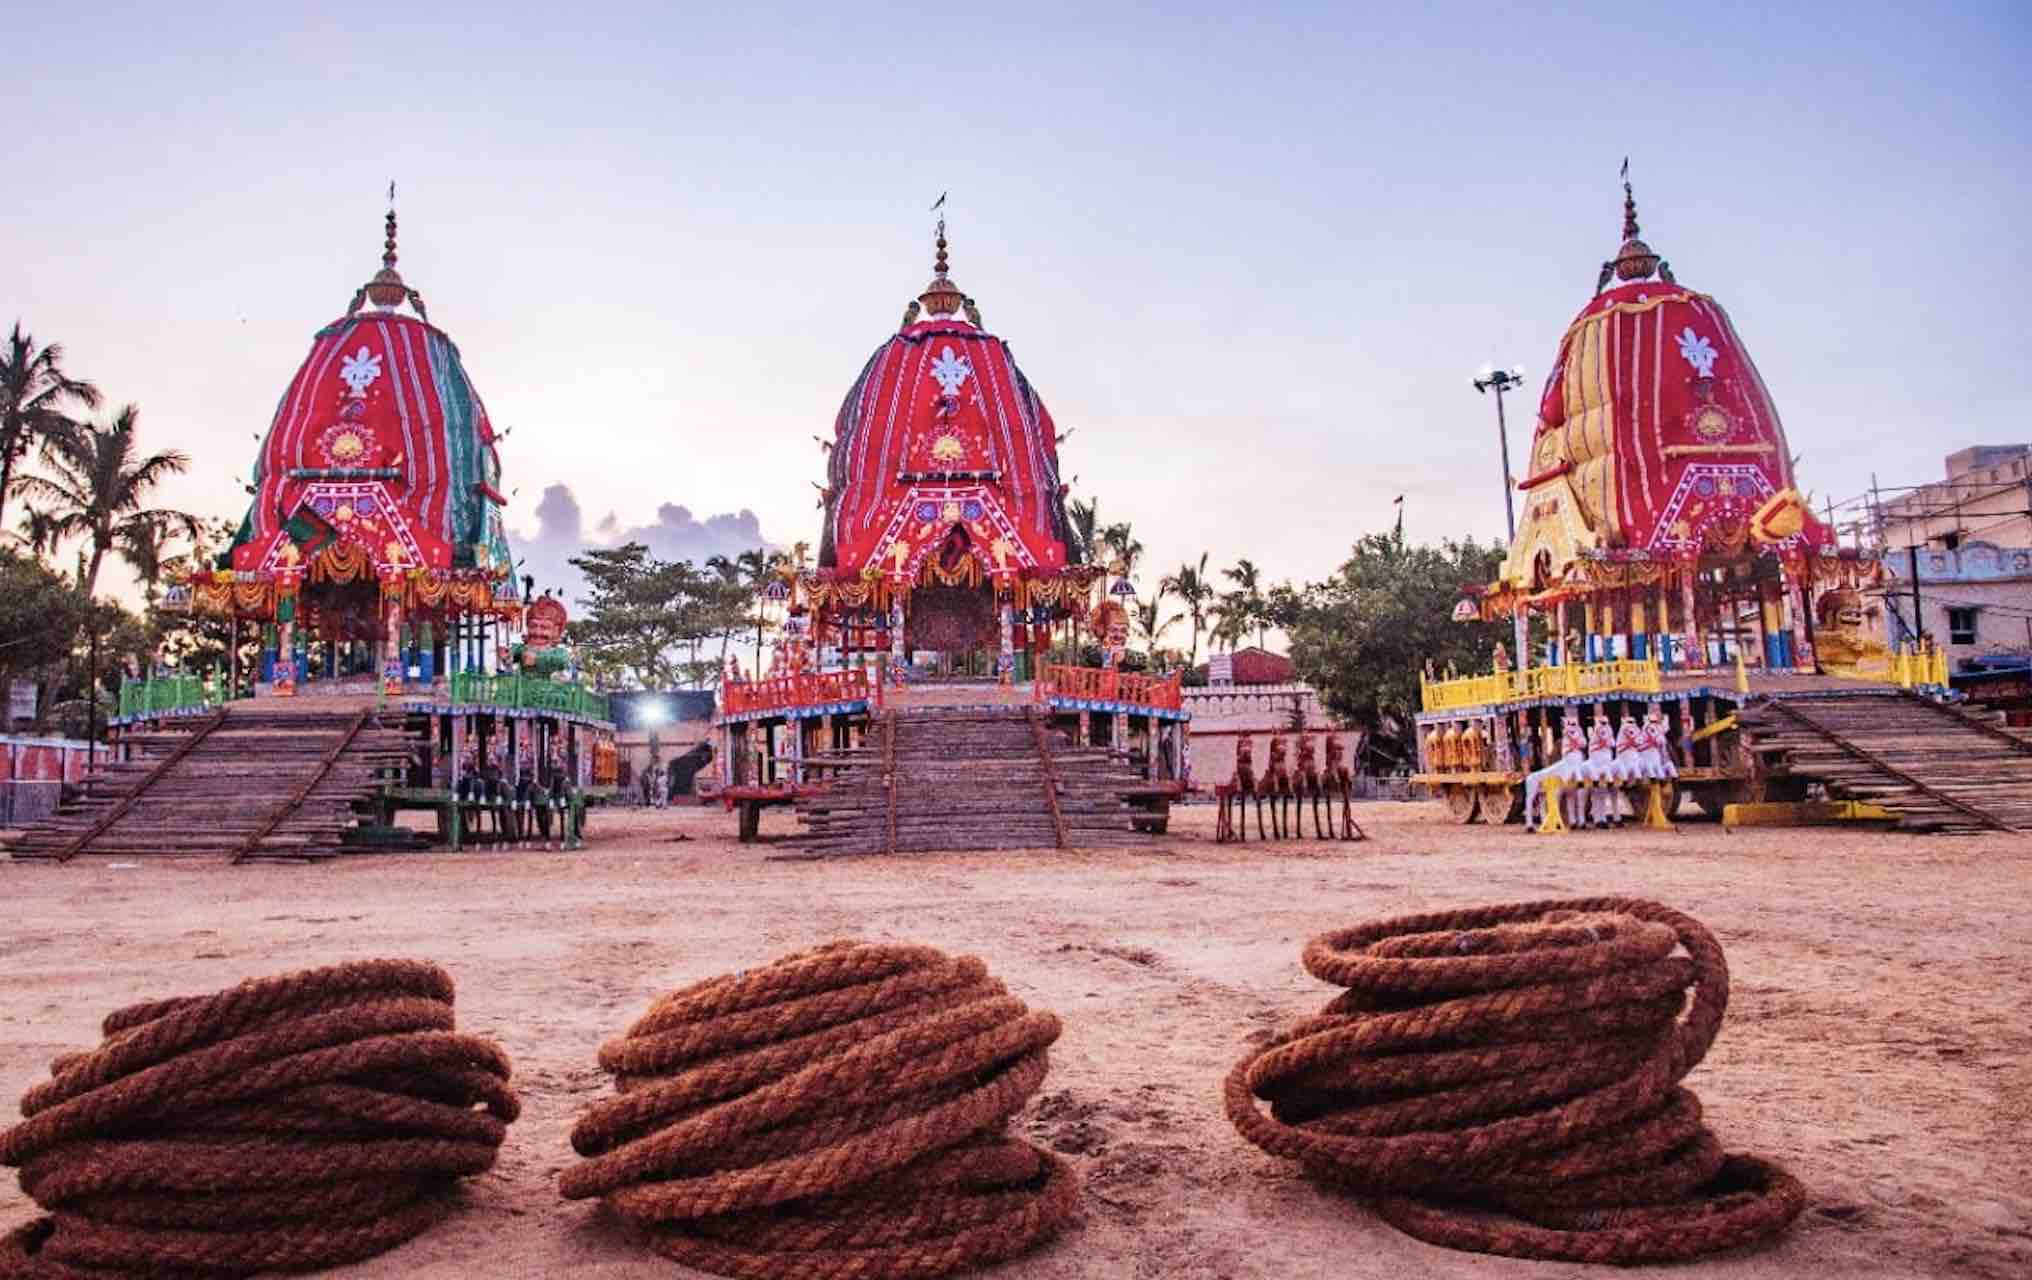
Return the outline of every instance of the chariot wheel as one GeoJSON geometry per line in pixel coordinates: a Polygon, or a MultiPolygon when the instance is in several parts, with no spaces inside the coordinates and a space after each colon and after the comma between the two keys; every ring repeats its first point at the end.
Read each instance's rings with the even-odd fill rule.
{"type": "Polygon", "coordinates": [[[1442,785],[1442,797],[1454,819],[1464,825],[1476,821],[1480,808],[1480,788],[1464,784],[1447,783],[1442,785]]]}
{"type": "Polygon", "coordinates": [[[1502,825],[1521,822],[1523,818],[1523,795],[1521,787],[1508,783],[1488,783],[1479,788],[1479,810],[1482,820],[1493,825],[1502,825]]]}

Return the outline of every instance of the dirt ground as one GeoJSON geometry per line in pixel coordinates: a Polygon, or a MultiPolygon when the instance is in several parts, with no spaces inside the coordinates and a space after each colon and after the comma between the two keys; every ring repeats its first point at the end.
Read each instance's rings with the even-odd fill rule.
{"type": "MultiPolygon", "coordinates": [[[[1775,1247],[1675,1269],[1691,1276],[2027,1276],[2032,1259],[2032,840],[1792,831],[1732,834],[1693,823],[1674,834],[1612,833],[1540,838],[1448,823],[1436,805],[1374,805],[1361,810],[1369,843],[1215,846],[1210,809],[1186,811],[1152,850],[779,862],[731,841],[732,817],[716,810],[601,813],[587,851],[367,856],[311,867],[91,860],[61,867],[0,863],[0,1096],[18,1097],[60,1052],[93,1043],[104,1012],[144,997],[201,992],[254,976],[372,955],[432,958],[455,975],[461,1027],[500,1039],[513,1057],[525,1107],[494,1171],[469,1182],[465,1211],[420,1240],[343,1273],[355,1277],[664,1277],[693,1274],[644,1251],[594,1206],[560,1201],[554,1188],[576,1112],[606,1088],[592,1053],[662,990],[836,937],[911,940],[980,955],[1021,997],[1064,1018],[1047,1085],[1018,1124],[1074,1159],[1085,1179],[1083,1219],[1047,1248],[997,1270],[1007,1280],[1577,1276],[1590,1269],[1451,1253],[1412,1241],[1240,1140],[1221,1114],[1218,1084],[1251,1035],[1312,1011],[1332,994],[1300,969],[1298,948],[1312,933],[1382,915],[1486,902],[1613,893],[1655,897],[1704,919],[1728,948],[1734,996],[1718,1045],[1690,1080],[1726,1145],[1779,1159],[1807,1182],[1813,1207],[1775,1247]]],[[[0,1228],[33,1214],[9,1176],[0,1187],[0,1228]]],[[[788,832],[790,818],[771,814],[764,834],[788,832]]]]}

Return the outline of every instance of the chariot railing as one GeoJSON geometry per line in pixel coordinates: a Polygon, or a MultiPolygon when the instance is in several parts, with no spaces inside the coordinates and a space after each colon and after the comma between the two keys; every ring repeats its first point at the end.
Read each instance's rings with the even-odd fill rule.
{"type": "Polygon", "coordinates": [[[127,681],[120,686],[118,714],[122,717],[150,716],[218,707],[226,699],[222,682],[209,682],[199,676],[179,675],[127,681]]]}
{"type": "Polygon", "coordinates": [[[1054,697],[1120,703],[1162,710],[1179,710],[1182,705],[1182,672],[1161,677],[1141,675],[1117,670],[1047,663],[1042,665],[1034,685],[1035,699],[1044,701],[1054,697]]]}
{"type": "Polygon", "coordinates": [[[874,682],[865,668],[853,667],[840,670],[771,677],[753,681],[729,682],[722,687],[721,700],[724,715],[736,715],[867,700],[874,696],[874,682]]]}
{"type": "Polygon", "coordinates": [[[1654,661],[1639,659],[1622,659],[1599,662],[1537,667],[1525,671],[1436,680],[1421,675],[1422,706],[1431,712],[1491,705],[1522,698],[1603,695],[1618,693],[1656,693],[1662,690],[1661,670],[1654,661]]]}
{"type": "Polygon", "coordinates": [[[606,695],[589,690],[580,685],[514,674],[495,675],[461,672],[450,676],[451,701],[458,705],[547,711],[600,721],[611,721],[609,701],[606,695]]]}

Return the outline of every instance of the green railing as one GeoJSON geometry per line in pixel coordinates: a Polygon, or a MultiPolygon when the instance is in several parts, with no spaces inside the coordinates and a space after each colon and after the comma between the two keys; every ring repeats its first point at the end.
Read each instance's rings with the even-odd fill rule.
{"type": "Polygon", "coordinates": [[[475,673],[454,673],[451,678],[451,698],[454,704],[556,712],[599,721],[611,721],[608,697],[577,684],[530,678],[519,675],[490,675],[475,673]]]}
{"type": "Polygon", "coordinates": [[[159,715],[183,711],[217,707],[224,699],[223,687],[217,682],[209,683],[201,677],[184,675],[123,682],[119,692],[119,715],[123,717],[159,715]]]}

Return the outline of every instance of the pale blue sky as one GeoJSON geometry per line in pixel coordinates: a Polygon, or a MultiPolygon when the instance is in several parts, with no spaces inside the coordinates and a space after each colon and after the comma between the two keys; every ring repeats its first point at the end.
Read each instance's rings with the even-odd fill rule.
{"type": "Polygon", "coordinates": [[[588,514],[640,525],[667,501],[705,515],[751,508],[776,542],[816,537],[818,449],[847,386],[929,275],[929,202],[949,189],[953,269],[1072,435],[1062,459],[1107,517],[1133,519],[1158,570],[1188,555],[1251,556],[1277,577],[1324,575],[1404,492],[1413,537],[1502,533],[1492,408],[1467,382],[1484,359],[1526,364],[1534,395],[1513,398],[1513,456],[1521,462],[1536,385],[1619,232],[1618,162],[1629,153],[1646,236],[1688,283],[1726,304],[1780,406],[1805,484],[1824,496],[1934,476],[1951,449],[2032,438],[2016,294],[2026,276],[2032,6],[1613,4],[1560,7],[1437,5],[1412,13],[1333,6],[998,7],[348,6],[308,15],[280,6],[44,6],[10,18],[8,192],[0,204],[0,322],[18,316],[116,400],[138,400],[153,443],[186,448],[198,466],[171,496],[196,510],[238,516],[255,441],[310,338],[376,266],[384,184],[399,181],[403,271],[457,343],[506,441],[512,524],[527,528],[546,484],[569,483],[588,514]]]}

